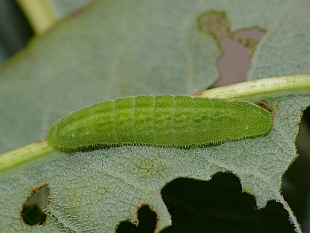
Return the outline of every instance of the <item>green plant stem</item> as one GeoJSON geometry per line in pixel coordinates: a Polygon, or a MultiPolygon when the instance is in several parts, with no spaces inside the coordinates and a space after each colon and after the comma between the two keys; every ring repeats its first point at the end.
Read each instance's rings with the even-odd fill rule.
{"type": "Polygon", "coordinates": [[[43,33],[51,27],[56,21],[56,16],[51,7],[48,1],[44,0],[17,0],[18,3],[23,10],[29,21],[33,29],[37,35],[43,33]]]}
{"type": "Polygon", "coordinates": [[[282,96],[301,94],[310,94],[310,74],[303,74],[301,75],[287,76],[270,78],[262,79],[235,84],[212,89],[201,92],[194,95],[196,96],[209,98],[230,99],[236,99],[257,102],[271,98],[282,96]]]}
{"type": "Polygon", "coordinates": [[[33,143],[23,147],[7,152],[1,155],[0,156],[0,171],[3,171],[7,169],[12,168],[19,165],[27,162],[34,159],[54,151],[54,149],[46,142],[48,141],[38,141],[40,142],[33,143]]]}
{"type": "MultiPolygon", "coordinates": [[[[256,102],[269,98],[288,95],[305,94],[310,94],[310,74],[303,75],[299,75],[279,77],[258,80],[245,82],[227,86],[216,88],[195,94],[195,96],[210,98],[229,99],[238,99],[256,102]]],[[[37,158],[49,153],[55,151],[46,141],[40,141],[12,151],[0,155],[0,171],[5,170],[37,158]]]]}

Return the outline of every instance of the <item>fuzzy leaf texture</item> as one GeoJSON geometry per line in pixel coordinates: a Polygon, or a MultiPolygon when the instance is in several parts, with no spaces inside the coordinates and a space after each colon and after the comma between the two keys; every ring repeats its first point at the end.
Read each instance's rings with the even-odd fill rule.
{"type": "MultiPolygon", "coordinates": [[[[240,0],[232,2],[228,0],[215,1],[205,0],[192,1],[188,0],[152,0],[148,1],[136,0],[102,0],[96,1],[78,14],[73,14],[58,23],[46,33],[32,41],[28,48],[2,66],[0,74],[0,134],[0,151],[5,152],[44,139],[47,131],[52,124],[72,111],[97,102],[133,95],[168,94],[192,94],[210,87],[220,75],[217,66],[217,61],[222,52],[214,36],[201,30],[198,20],[205,12],[220,11],[228,20],[231,32],[246,28],[261,27],[267,32],[256,48],[251,61],[251,69],[248,74],[248,80],[305,73],[310,73],[310,18],[305,16],[310,14],[309,2],[300,0],[252,1],[240,0]]],[[[123,146],[86,152],[66,153],[56,151],[45,156],[0,173],[0,229],[5,232],[115,232],[121,221],[129,220],[137,224],[137,210],[142,205],[148,205],[157,215],[156,233],[171,225],[171,216],[162,198],[161,191],[166,184],[180,177],[208,181],[215,173],[227,172],[235,174],[240,180],[242,190],[254,196],[258,207],[263,208],[270,200],[280,200],[282,177],[296,157],[295,143],[303,110],[310,104],[310,97],[306,95],[279,96],[265,100],[274,111],[273,128],[267,135],[238,141],[231,141],[209,147],[188,149],[141,146],[123,146]],[[45,184],[49,187],[49,202],[46,208],[47,222],[42,226],[28,226],[20,219],[20,211],[24,202],[34,189],[45,184]]]]}

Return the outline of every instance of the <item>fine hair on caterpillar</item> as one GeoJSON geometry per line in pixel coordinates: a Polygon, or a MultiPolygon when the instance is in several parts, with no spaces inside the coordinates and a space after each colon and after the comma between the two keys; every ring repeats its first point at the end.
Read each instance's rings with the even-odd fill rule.
{"type": "Polygon", "coordinates": [[[269,111],[252,103],[241,101],[235,101],[215,99],[178,95],[163,95],[151,96],[141,96],[121,98],[98,103],[84,108],[70,114],[53,125],[47,133],[47,140],[51,146],[62,151],[82,151],[126,145],[136,145],[185,148],[201,147],[218,144],[227,141],[260,136],[268,133],[272,126],[272,117],[269,111]]]}

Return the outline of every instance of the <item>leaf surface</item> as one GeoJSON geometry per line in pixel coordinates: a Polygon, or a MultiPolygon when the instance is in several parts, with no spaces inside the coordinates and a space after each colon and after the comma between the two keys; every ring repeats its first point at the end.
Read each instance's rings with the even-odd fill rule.
{"type": "MultiPolygon", "coordinates": [[[[203,14],[216,10],[225,13],[232,33],[240,29],[257,26],[266,30],[266,35],[256,49],[248,79],[253,79],[299,73],[310,73],[310,64],[308,40],[310,32],[310,20],[304,17],[309,14],[308,3],[303,1],[294,2],[281,0],[271,2],[235,1],[211,1],[201,0],[193,2],[188,0],[176,1],[106,0],[96,2],[84,11],[61,22],[41,37],[35,39],[27,49],[3,66],[0,75],[0,134],[0,150],[4,152],[43,139],[48,128],[57,120],[74,110],[96,102],[123,96],[145,94],[189,94],[203,90],[213,84],[219,76],[216,63],[221,53],[215,37],[200,30],[197,19],[203,14]],[[301,21],[303,30],[297,28],[301,21]]],[[[275,110],[273,129],[265,136],[220,144],[204,148],[184,149],[135,146],[125,146],[74,154],[55,152],[2,173],[0,181],[1,219],[0,227],[7,232],[114,232],[120,221],[130,220],[137,223],[136,212],[140,205],[147,204],[158,216],[157,232],[171,224],[171,217],[161,195],[161,189],[175,178],[184,177],[208,181],[217,172],[231,172],[240,179],[243,191],[255,195],[258,208],[264,207],[269,200],[279,200],[282,176],[296,157],[295,141],[302,112],[310,104],[310,98],[306,95],[278,97],[267,100],[268,105],[275,110]],[[22,205],[33,190],[46,183],[49,187],[48,222],[43,226],[26,226],[18,215],[22,205]]]]}

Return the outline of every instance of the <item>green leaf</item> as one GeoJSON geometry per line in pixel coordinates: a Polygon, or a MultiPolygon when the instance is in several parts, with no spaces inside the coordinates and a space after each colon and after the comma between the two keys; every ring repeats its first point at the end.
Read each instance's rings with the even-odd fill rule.
{"type": "MultiPolygon", "coordinates": [[[[205,89],[213,84],[219,76],[216,63],[222,52],[214,35],[201,31],[198,18],[204,14],[221,12],[230,24],[230,32],[256,26],[263,28],[267,32],[256,48],[248,78],[255,79],[304,73],[310,73],[308,38],[310,34],[310,21],[304,16],[309,14],[308,2],[299,1],[294,2],[282,0],[270,2],[232,1],[182,0],[120,1],[105,0],[97,1],[79,14],[68,17],[42,36],[34,39],[27,49],[2,66],[0,74],[0,134],[0,151],[5,152],[44,139],[46,131],[57,120],[77,109],[96,102],[123,96],[146,94],[191,94],[205,89]]],[[[307,93],[287,92],[291,95],[277,96],[277,92],[265,98],[262,92],[262,99],[275,111],[273,128],[266,136],[225,143],[204,148],[183,149],[136,146],[125,146],[80,153],[67,154],[55,151],[17,166],[13,166],[0,173],[1,229],[5,232],[114,232],[120,222],[127,220],[137,223],[137,210],[142,205],[148,205],[157,215],[157,232],[171,224],[171,217],[161,195],[162,188],[173,180],[182,177],[207,181],[216,173],[227,172],[235,174],[240,180],[242,190],[255,196],[257,206],[262,209],[269,200],[277,200],[287,207],[281,194],[282,176],[296,157],[295,141],[302,112],[310,103],[310,97],[307,93]],[[32,192],[43,185],[49,186],[49,201],[46,207],[47,220],[44,226],[27,226],[20,217],[22,206],[32,192]]]]}

